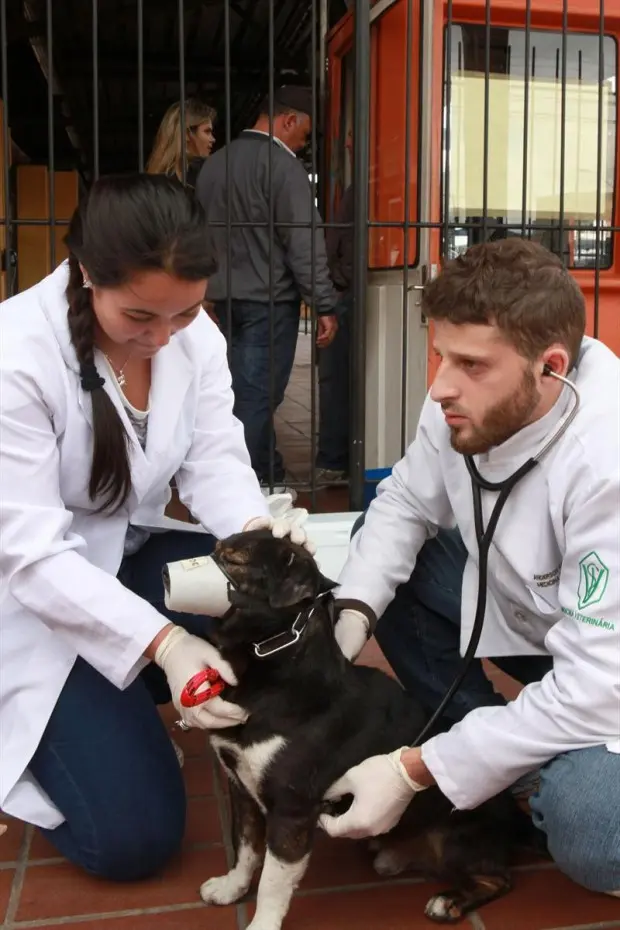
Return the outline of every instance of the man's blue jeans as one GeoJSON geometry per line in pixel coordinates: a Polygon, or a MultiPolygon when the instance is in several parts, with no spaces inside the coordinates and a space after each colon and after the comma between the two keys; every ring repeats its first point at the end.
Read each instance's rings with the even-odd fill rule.
{"type": "Polygon", "coordinates": [[[294,363],[300,320],[300,302],[275,303],[273,309],[273,344],[271,340],[269,304],[261,302],[232,300],[230,326],[226,302],[215,302],[214,307],[223,333],[229,341],[229,357],[235,401],[234,414],[244,424],[245,438],[253,467],[261,483],[283,483],[285,475],[283,459],[276,447],[276,436],[271,424],[271,418],[283,400],[294,363]],[[273,461],[273,477],[270,472],[270,455],[273,461]]]}
{"type": "MultiPolygon", "coordinates": [[[[34,777],[65,817],[65,822],[53,830],[41,831],[62,855],[92,874],[115,880],[134,880],[155,874],[179,849],[185,832],[186,800],[183,778],[173,746],[155,705],[171,700],[163,671],[150,664],[127,689],[121,691],[79,657],[67,680],[29,768],[34,777]]],[[[171,620],[199,636],[205,636],[212,622],[209,618],[168,611],[163,603],[162,566],[167,562],[211,553],[215,540],[204,533],[169,532],[153,535],[138,552],[123,561],[118,579],[171,620]]]]}
{"type": "MultiPolygon", "coordinates": [[[[459,652],[461,591],[466,551],[458,531],[442,531],[423,546],[410,580],[401,586],[377,625],[376,638],[384,654],[405,688],[418,696],[430,712],[436,708],[463,665],[459,652]]],[[[560,869],[577,882],[592,890],[606,892],[620,890],[620,756],[600,747],[562,753],[541,769],[539,787],[529,800],[534,824],[546,833],[550,852],[560,869]]],[[[474,660],[461,687],[446,710],[446,726],[455,722],[477,706],[502,704],[506,701],[495,692],[484,672],[480,660],[474,660]]],[[[492,658],[493,663],[524,684],[538,680],[552,667],[552,661],[545,656],[492,658]]]]}

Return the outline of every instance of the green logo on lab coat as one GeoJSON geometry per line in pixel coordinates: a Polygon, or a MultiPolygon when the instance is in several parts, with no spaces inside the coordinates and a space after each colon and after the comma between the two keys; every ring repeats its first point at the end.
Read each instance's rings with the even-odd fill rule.
{"type": "Polygon", "coordinates": [[[578,591],[578,608],[580,609],[600,602],[604,594],[609,578],[609,570],[594,550],[580,560],[580,577],[578,591]]]}

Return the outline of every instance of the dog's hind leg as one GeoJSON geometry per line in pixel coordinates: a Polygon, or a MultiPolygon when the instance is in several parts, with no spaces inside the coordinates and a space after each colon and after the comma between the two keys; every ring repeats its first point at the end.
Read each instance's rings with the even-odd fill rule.
{"type": "Polygon", "coordinates": [[[460,921],[470,912],[508,893],[512,886],[510,877],[508,872],[489,875],[470,875],[461,885],[445,892],[433,896],[428,902],[425,909],[425,915],[430,919],[439,923],[456,923],[460,921]]]}
{"type": "Polygon", "coordinates": [[[267,849],[258,888],[256,913],[247,930],[279,930],[289,908],[291,899],[295,890],[305,874],[310,855],[318,812],[314,809],[309,816],[297,817],[282,815],[275,810],[267,814],[267,849]]]}
{"type": "Polygon", "coordinates": [[[249,889],[253,876],[263,857],[265,844],[265,819],[253,798],[232,778],[230,784],[231,809],[233,825],[233,840],[235,848],[235,865],[226,875],[210,878],[201,885],[200,894],[204,902],[208,904],[224,905],[233,903],[245,895],[249,889]]]}

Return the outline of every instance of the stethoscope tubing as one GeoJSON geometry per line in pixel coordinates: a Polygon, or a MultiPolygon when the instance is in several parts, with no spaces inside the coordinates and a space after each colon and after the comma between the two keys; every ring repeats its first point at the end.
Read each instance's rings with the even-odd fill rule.
{"type": "Polygon", "coordinates": [[[439,705],[421,731],[412,746],[419,746],[444,711],[460,687],[468,671],[479,644],[485,617],[487,593],[488,567],[488,557],[490,548],[500,515],[511,492],[519,481],[533,469],[550,449],[556,444],[575,418],[580,404],[580,396],[578,390],[571,380],[552,371],[549,366],[545,366],[544,374],[555,378],[570,388],[574,397],[574,403],[568,415],[561,421],[560,425],[540,451],[521,465],[512,475],[500,482],[490,482],[481,475],[471,456],[464,456],[467,469],[471,478],[475,530],[479,551],[478,592],[472,632],[463,660],[462,666],[439,705]],[[483,524],[482,501],[481,490],[492,491],[499,494],[490,516],[486,530],[483,524]]]}

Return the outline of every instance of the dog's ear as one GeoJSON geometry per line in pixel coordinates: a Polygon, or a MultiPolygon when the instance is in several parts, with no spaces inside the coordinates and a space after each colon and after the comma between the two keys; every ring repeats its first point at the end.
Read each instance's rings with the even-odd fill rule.
{"type": "Polygon", "coordinates": [[[319,579],[319,593],[324,594],[332,590],[337,586],[337,582],[332,580],[321,573],[319,579]]]}
{"type": "Polygon", "coordinates": [[[275,609],[287,608],[299,604],[304,600],[315,597],[315,589],[306,582],[300,582],[299,580],[289,576],[278,580],[269,585],[269,605],[275,609]]]}

